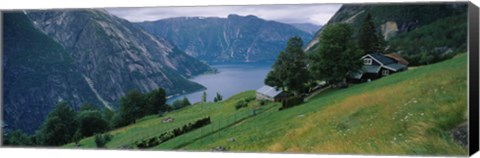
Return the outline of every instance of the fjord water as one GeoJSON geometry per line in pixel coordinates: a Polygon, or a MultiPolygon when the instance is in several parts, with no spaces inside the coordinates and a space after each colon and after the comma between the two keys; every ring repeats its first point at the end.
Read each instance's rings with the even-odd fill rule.
{"type": "Polygon", "coordinates": [[[189,80],[198,83],[206,87],[208,89],[200,91],[173,97],[167,100],[169,104],[178,99],[182,99],[186,96],[192,104],[201,101],[202,95],[204,91],[206,91],[207,95],[207,101],[212,102],[217,92],[223,96],[223,100],[225,100],[229,97],[238,93],[249,90],[255,90],[259,88],[264,85],[264,79],[271,68],[273,62],[266,62],[262,63],[251,63],[229,64],[223,64],[211,65],[211,67],[215,68],[220,72],[215,74],[208,74],[197,76],[189,80]]]}

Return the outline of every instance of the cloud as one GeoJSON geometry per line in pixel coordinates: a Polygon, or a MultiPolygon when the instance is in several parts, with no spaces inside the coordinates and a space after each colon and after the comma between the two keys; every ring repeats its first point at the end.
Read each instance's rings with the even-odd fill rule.
{"type": "Polygon", "coordinates": [[[133,22],[151,21],[174,17],[220,17],[226,18],[229,14],[236,14],[244,16],[247,15],[254,15],[267,20],[273,20],[286,23],[311,23],[319,25],[325,24],[335,13],[341,6],[341,4],[316,4],[308,5],[303,4],[299,5],[264,5],[230,6],[215,6],[181,7],[159,7],[151,8],[153,7],[139,8],[106,8],[107,11],[115,15],[133,22]]]}

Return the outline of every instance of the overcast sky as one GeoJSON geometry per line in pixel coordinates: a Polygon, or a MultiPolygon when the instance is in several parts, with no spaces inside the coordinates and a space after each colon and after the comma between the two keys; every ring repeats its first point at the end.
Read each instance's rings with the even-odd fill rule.
{"type": "Polygon", "coordinates": [[[180,17],[184,16],[193,17],[226,17],[230,14],[236,14],[244,16],[247,15],[254,15],[263,19],[279,21],[285,23],[311,23],[319,25],[325,24],[335,13],[341,6],[340,4],[324,4],[320,5],[273,5],[229,6],[190,7],[167,7],[145,8],[113,8],[107,9],[110,13],[128,20],[132,22],[154,21],[155,20],[173,17],[180,17]]]}

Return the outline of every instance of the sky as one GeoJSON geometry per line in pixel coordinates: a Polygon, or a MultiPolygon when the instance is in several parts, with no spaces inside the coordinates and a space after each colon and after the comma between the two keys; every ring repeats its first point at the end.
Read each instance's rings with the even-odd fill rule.
{"type": "Polygon", "coordinates": [[[325,25],[328,21],[336,12],[341,6],[341,4],[322,4],[308,5],[302,4],[300,5],[268,5],[222,6],[212,6],[204,7],[206,6],[190,7],[177,7],[133,8],[106,8],[107,11],[117,16],[132,22],[154,21],[156,20],[174,17],[220,17],[225,18],[230,14],[235,14],[243,16],[250,15],[254,15],[263,19],[276,21],[286,23],[310,23],[318,25],[325,25]]]}

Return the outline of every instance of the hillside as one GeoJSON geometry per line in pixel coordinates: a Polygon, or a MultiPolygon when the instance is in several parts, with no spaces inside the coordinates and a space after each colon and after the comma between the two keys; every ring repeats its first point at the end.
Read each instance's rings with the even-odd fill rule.
{"type": "MultiPolygon", "coordinates": [[[[467,18],[467,7],[466,3],[435,3],[431,4],[351,4],[343,5],[337,12],[328,22],[326,26],[338,23],[349,23],[354,29],[355,37],[367,14],[371,14],[373,22],[377,31],[384,37],[387,42],[387,52],[397,52],[412,63],[412,65],[426,64],[425,62],[421,62],[419,58],[422,54],[435,54],[439,56],[445,55],[451,52],[457,53],[466,51],[466,36],[461,36],[466,34],[467,28],[466,24],[467,18]],[[421,41],[423,42],[413,45],[408,43],[421,41]],[[432,37],[432,32],[434,32],[436,37],[432,37]],[[428,43],[428,47],[423,45],[428,43]]],[[[305,50],[310,51],[314,51],[318,46],[318,42],[322,29],[320,29],[312,40],[307,45],[305,50]]],[[[450,57],[455,54],[447,56],[450,57]]]]}
{"type": "Polygon", "coordinates": [[[189,81],[189,77],[201,74],[212,70],[208,65],[186,54],[169,42],[161,38],[154,37],[125,20],[116,17],[102,10],[95,10],[41,10],[17,12],[7,12],[3,14],[7,17],[23,14],[22,19],[5,18],[4,35],[5,42],[4,47],[7,55],[3,62],[11,65],[6,66],[4,82],[7,84],[4,96],[7,128],[12,129],[20,129],[32,133],[40,124],[51,109],[60,101],[67,101],[75,110],[83,103],[90,103],[102,108],[115,108],[120,97],[124,96],[127,91],[136,89],[142,92],[147,92],[162,87],[170,95],[195,91],[203,89],[202,85],[189,81]],[[20,79],[29,81],[17,82],[20,79]],[[30,35],[36,37],[30,40],[30,35]]]}
{"type": "Polygon", "coordinates": [[[317,25],[310,23],[293,23],[289,24],[303,31],[313,35],[322,27],[321,25],[317,25]]]}
{"type": "Polygon", "coordinates": [[[76,105],[80,105],[83,101],[88,100],[93,103],[100,104],[86,82],[82,77],[79,71],[75,66],[72,59],[62,46],[57,43],[41,32],[35,29],[33,25],[23,13],[9,13],[3,15],[4,21],[3,30],[3,66],[4,70],[3,85],[3,120],[8,125],[6,129],[23,129],[29,132],[33,132],[40,122],[48,113],[56,105],[58,101],[67,100],[76,105]]]}
{"type": "Polygon", "coordinates": [[[306,32],[300,30],[290,25],[273,21],[268,21],[252,15],[246,16],[241,16],[232,14],[225,18],[217,18],[183,17],[163,19],[157,21],[137,23],[137,25],[153,35],[165,38],[171,41],[181,49],[179,50],[183,50],[188,54],[198,59],[210,62],[248,62],[268,60],[274,60],[280,51],[284,49],[286,41],[291,37],[296,35],[299,36],[306,42],[310,40],[312,35],[306,32]]]}
{"type": "MultiPolygon", "coordinates": [[[[248,152],[268,152],[353,154],[422,155],[466,155],[468,150],[453,141],[450,133],[453,128],[467,120],[467,54],[461,54],[453,59],[395,74],[370,82],[354,85],[344,89],[332,89],[321,93],[306,103],[286,110],[278,111],[279,104],[268,104],[263,106],[256,115],[249,114],[251,107],[235,111],[232,105],[237,101],[254,96],[254,91],[246,92],[235,96],[223,102],[194,105],[179,111],[174,112],[162,117],[152,116],[136,124],[110,132],[114,136],[112,141],[106,145],[110,148],[114,148],[153,136],[167,129],[171,129],[206,115],[212,116],[212,124],[180,136],[154,147],[153,149],[208,151],[221,146],[231,151],[248,152]],[[167,117],[172,117],[181,121],[174,124],[160,124],[161,120],[167,117]],[[249,117],[228,126],[231,118],[240,115],[249,117]]],[[[92,138],[88,138],[81,141],[82,147],[94,147],[92,138]]]]}

